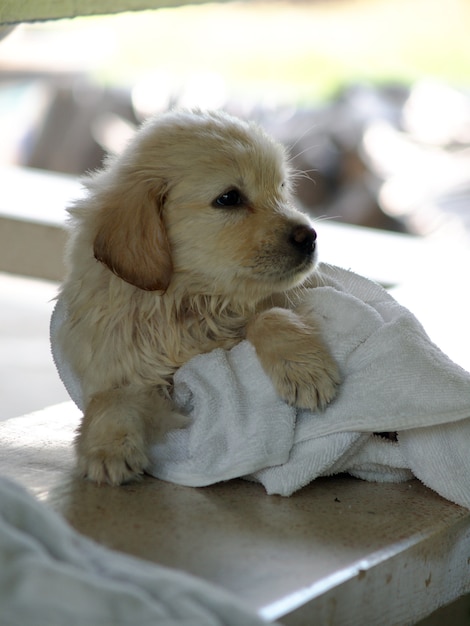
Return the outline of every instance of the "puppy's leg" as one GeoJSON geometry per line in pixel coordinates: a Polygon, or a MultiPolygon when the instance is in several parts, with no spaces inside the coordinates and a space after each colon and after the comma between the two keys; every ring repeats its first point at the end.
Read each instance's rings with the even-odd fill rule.
{"type": "Polygon", "coordinates": [[[270,377],[279,395],[289,404],[313,410],[324,408],[335,396],[340,379],[338,367],[321,338],[317,327],[312,317],[303,317],[288,309],[272,308],[256,316],[247,326],[247,338],[254,346],[263,368],[270,377]]]}
{"type": "Polygon", "coordinates": [[[170,402],[160,394],[156,387],[128,386],[97,393],[93,396],[88,404],[76,437],[76,447],[79,473],[95,482],[118,485],[136,478],[143,473],[149,463],[148,454],[148,447],[172,428],[179,428],[185,424],[185,418],[174,411],[170,402]]]}

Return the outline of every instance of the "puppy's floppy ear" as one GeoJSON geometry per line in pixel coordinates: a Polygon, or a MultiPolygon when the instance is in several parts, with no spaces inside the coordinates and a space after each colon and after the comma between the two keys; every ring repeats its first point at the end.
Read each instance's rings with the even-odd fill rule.
{"type": "Polygon", "coordinates": [[[94,254],[96,259],[102,262],[116,275],[127,282],[144,290],[155,291],[165,291],[170,283],[172,272],[171,252],[162,215],[165,192],[163,185],[156,191],[150,191],[143,185],[138,184],[118,197],[108,198],[99,215],[97,233],[94,240],[94,254]]]}

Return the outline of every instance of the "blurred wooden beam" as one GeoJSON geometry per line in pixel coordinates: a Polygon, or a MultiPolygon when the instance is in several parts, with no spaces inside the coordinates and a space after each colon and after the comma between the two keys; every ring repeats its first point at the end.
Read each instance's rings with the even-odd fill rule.
{"type": "Polygon", "coordinates": [[[192,0],[188,2],[181,0],[3,0],[0,4],[0,27],[23,22],[29,22],[76,17],[81,16],[110,14],[128,11],[133,11],[181,6],[187,4],[203,4],[205,0],[192,0]]]}

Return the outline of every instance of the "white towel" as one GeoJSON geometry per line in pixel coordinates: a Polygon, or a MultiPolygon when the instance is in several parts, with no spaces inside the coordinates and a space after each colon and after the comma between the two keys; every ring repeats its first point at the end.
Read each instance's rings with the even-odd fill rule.
{"type": "MultiPolygon", "coordinates": [[[[377,284],[340,268],[321,265],[323,286],[307,290],[306,295],[319,318],[323,335],[341,369],[342,379],[339,394],[324,412],[297,411],[280,400],[258,361],[254,348],[246,340],[229,351],[218,350],[195,357],[175,374],[174,401],[192,419],[189,428],[172,432],[152,449],[150,473],[163,479],[191,486],[202,486],[240,476],[261,482],[268,493],[289,495],[319,476],[348,472],[363,479],[379,481],[403,481],[415,476],[449,500],[470,508],[470,374],[448,359],[430,340],[416,318],[377,284]],[[397,432],[397,441],[385,439],[374,433],[397,432]]],[[[61,358],[55,340],[57,329],[66,313],[59,301],[52,319],[51,340],[58,369],[73,399],[81,406],[79,384],[61,358]]]]}
{"type": "Polygon", "coordinates": [[[70,623],[79,626],[105,625],[122,626],[146,626],[155,625],[176,626],[261,626],[266,622],[243,605],[238,598],[224,590],[187,574],[111,551],[79,535],[56,514],[28,494],[16,483],[0,477],[0,623],[4,626],[63,626],[70,623]]]}

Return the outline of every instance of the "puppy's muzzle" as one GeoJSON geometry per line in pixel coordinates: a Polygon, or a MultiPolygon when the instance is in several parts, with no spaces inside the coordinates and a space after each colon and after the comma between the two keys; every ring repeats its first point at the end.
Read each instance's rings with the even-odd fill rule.
{"type": "Polygon", "coordinates": [[[305,225],[297,225],[292,229],[290,236],[289,241],[302,257],[309,260],[314,254],[316,245],[317,233],[313,228],[305,225]]]}

